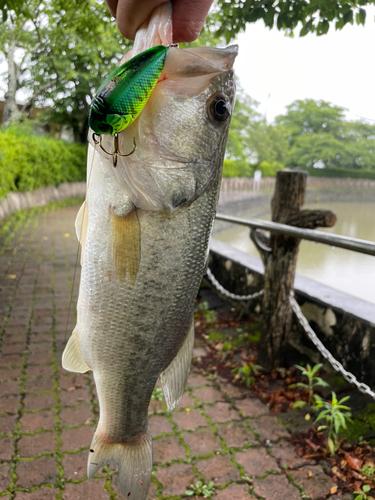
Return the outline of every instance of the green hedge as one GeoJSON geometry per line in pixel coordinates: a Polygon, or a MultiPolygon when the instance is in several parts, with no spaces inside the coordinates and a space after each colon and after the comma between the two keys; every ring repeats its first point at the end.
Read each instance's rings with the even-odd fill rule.
{"type": "Polygon", "coordinates": [[[54,139],[49,136],[37,137],[29,124],[17,124],[9,127],[0,129],[0,200],[10,192],[32,190],[50,185],[57,185],[63,182],[85,181],[87,146],[78,144],[68,144],[61,140],[54,139]]]}
{"type": "Polygon", "coordinates": [[[342,178],[357,178],[370,179],[375,179],[375,170],[357,170],[347,169],[325,168],[304,168],[303,170],[307,171],[309,176],[321,177],[342,178]]]}

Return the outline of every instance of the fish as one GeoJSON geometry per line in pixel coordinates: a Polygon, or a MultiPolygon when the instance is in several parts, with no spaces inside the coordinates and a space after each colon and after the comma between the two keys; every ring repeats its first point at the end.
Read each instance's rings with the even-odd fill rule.
{"type": "MultiPolygon", "coordinates": [[[[130,156],[120,157],[115,169],[110,156],[98,147],[90,129],[87,165],[87,195],[76,219],[76,235],[81,244],[82,267],[77,308],[77,323],[63,353],[62,364],[67,371],[82,373],[92,370],[96,386],[100,410],[99,422],[89,449],[87,474],[90,479],[104,465],[114,463],[118,468],[118,485],[123,496],[130,500],[145,500],[150,483],[152,470],[152,439],[148,424],[148,408],[155,385],[160,379],[168,409],[173,410],[183,395],[189,372],[194,342],[194,303],[208,263],[209,242],[216,212],[227,136],[235,99],[233,64],[238,50],[236,45],[221,49],[202,47],[184,49],[168,47],[162,72],[138,118],[118,134],[119,148],[124,150],[135,141],[138,149],[130,156]]],[[[146,35],[148,47],[136,37],[135,46],[143,50],[162,43],[171,44],[171,29],[154,27],[163,17],[157,9],[155,16],[140,30],[141,36],[146,35]],[[162,30],[169,35],[163,40],[162,30]]],[[[110,149],[112,135],[103,135],[105,149],[110,149]]]]}

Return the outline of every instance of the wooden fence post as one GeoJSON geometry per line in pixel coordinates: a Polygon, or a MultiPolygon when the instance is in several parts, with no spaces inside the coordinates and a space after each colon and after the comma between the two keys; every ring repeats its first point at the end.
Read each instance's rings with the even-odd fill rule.
{"type": "MultiPolygon", "coordinates": [[[[300,240],[286,235],[271,234],[269,238],[262,232],[258,230],[251,230],[251,237],[260,252],[265,267],[264,280],[264,293],[262,307],[262,323],[259,356],[259,362],[266,370],[282,366],[284,362],[286,349],[292,324],[292,310],[289,298],[294,285],[297,258],[300,240]]],[[[275,192],[272,201],[272,221],[293,226],[312,229],[320,226],[327,227],[334,226],[337,217],[331,211],[323,210],[301,210],[305,196],[307,173],[299,171],[278,171],[276,181],[275,192]]]]}

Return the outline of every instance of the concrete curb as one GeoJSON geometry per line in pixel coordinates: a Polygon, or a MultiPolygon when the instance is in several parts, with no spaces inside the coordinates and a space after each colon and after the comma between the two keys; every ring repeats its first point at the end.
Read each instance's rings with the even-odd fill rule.
{"type": "Polygon", "coordinates": [[[33,191],[16,193],[9,193],[0,203],[0,219],[7,217],[19,210],[46,205],[51,202],[57,202],[62,201],[68,198],[81,198],[85,197],[86,187],[86,182],[74,182],[72,183],[61,183],[58,187],[50,186],[33,191]]]}

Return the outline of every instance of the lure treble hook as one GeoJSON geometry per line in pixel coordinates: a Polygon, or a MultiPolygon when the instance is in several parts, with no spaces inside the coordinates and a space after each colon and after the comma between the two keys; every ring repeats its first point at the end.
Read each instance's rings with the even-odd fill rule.
{"type": "Polygon", "coordinates": [[[134,146],[131,152],[127,154],[124,154],[120,152],[119,147],[118,132],[114,134],[114,151],[110,152],[105,149],[102,144],[102,136],[101,134],[93,133],[92,138],[95,144],[96,145],[100,144],[99,145],[103,152],[104,152],[110,156],[113,156],[113,167],[116,168],[117,164],[118,156],[125,157],[132,155],[135,151],[136,151],[137,147],[135,140],[135,138],[133,138],[133,142],[134,146]]]}

